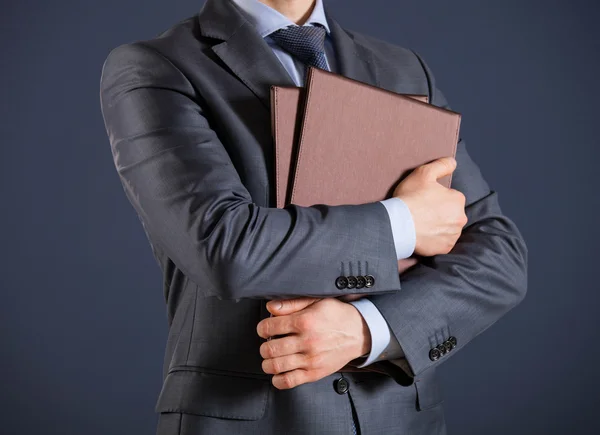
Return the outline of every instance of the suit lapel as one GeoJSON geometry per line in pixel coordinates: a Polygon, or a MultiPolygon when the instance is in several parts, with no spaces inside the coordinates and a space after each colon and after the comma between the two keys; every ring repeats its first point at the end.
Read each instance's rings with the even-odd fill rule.
{"type": "MultiPolygon", "coordinates": [[[[266,109],[270,110],[270,89],[271,85],[294,87],[296,85],[270,47],[230,0],[207,0],[198,16],[202,36],[216,39],[221,41],[212,46],[212,50],[228,67],[259,99],[266,109]]],[[[355,42],[330,14],[326,7],[325,12],[330,29],[340,74],[359,81],[377,86],[377,71],[370,52],[355,42]]]]}

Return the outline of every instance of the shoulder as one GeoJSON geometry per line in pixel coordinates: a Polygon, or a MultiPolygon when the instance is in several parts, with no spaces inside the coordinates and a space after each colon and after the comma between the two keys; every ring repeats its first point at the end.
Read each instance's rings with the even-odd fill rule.
{"type": "Polygon", "coordinates": [[[443,95],[438,89],[434,75],[424,59],[419,53],[409,47],[405,47],[368,35],[348,29],[343,29],[352,38],[358,47],[368,54],[369,58],[377,67],[381,87],[400,93],[411,94],[428,95],[430,103],[442,107],[446,107],[447,103],[443,95]]]}
{"type": "Polygon", "coordinates": [[[194,36],[196,20],[189,18],[180,22],[163,32],[152,38],[124,43],[110,50],[102,66],[100,85],[102,101],[109,101],[137,87],[151,86],[161,86],[176,89],[181,92],[192,92],[191,85],[181,70],[182,60],[189,58],[190,50],[198,50],[198,41],[194,36]]]}
{"type": "Polygon", "coordinates": [[[413,50],[407,47],[400,46],[373,36],[358,32],[348,29],[344,29],[357,45],[362,47],[370,52],[379,66],[397,69],[399,67],[417,72],[422,72],[423,68],[423,62],[421,57],[413,50]]]}
{"type": "Polygon", "coordinates": [[[163,63],[171,63],[176,64],[178,59],[186,58],[189,54],[191,50],[198,50],[200,41],[198,39],[198,25],[197,16],[192,16],[181,21],[151,38],[138,40],[122,44],[110,50],[104,63],[104,69],[111,66],[125,62],[132,63],[146,62],[163,63]]]}

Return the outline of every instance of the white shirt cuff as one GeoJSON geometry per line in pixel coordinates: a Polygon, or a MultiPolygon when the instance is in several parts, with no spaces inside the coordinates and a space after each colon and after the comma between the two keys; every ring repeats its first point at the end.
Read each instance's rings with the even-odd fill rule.
{"type": "Polygon", "coordinates": [[[384,205],[388,213],[390,220],[395,247],[398,260],[410,257],[414,251],[416,243],[416,233],[413,219],[410,211],[407,205],[400,198],[395,197],[380,201],[384,205]]]}
{"type": "Polygon", "coordinates": [[[401,358],[404,354],[399,343],[382,314],[372,302],[365,298],[350,302],[360,313],[367,324],[371,337],[371,349],[364,362],[356,367],[362,368],[376,361],[401,358]]]}

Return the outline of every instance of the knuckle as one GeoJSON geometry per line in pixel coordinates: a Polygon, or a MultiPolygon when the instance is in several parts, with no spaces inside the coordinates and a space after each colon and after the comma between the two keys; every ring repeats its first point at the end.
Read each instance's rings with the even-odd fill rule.
{"type": "Polygon", "coordinates": [[[296,353],[297,349],[297,338],[293,336],[289,336],[279,340],[279,350],[280,354],[291,354],[296,353]]]}
{"type": "Polygon", "coordinates": [[[417,177],[422,178],[420,177],[425,177],[429,175],[431,171],[431,166],[429,165],[424,165],[417,167],[413,172],[417,177]]]}
{"type": "Polygon", "coordinates": [[[294,379],[292,375],[290,374],[286,374],[281,376],[281,385],[285,388],[290,389],[288,388],[293,388],[295,384],[294,383],[294,379]]]}
{"type": "Polygon", "coordinates": [[[447,238],[448,237],[445,237],[443,242],[440,243],[438,251],[436,254],[444,255],[448,253],[449,251],[450,243],[447,238]]]}
{"type": "Polygon", "coordinates": [[[306,321],[304,315],[300,314],[294,317],[292,323],[294,329],[298,331],[303,331],[306,325],[306,321]]]}
{"type": "MultiPolygon", "coordinates": [[[[327,311],[331,309],[334,306],[338,304],[338,301],[334,298],[326,298],[319,304],[320,311],[327,311]]],[[[313,317],[313,314],[309,312],[305,313],[311,317],[313,317]]]]}
{"type": "Polygon", "coordinates": [[[304,331],[309,330],[312,326],[314,321],[313,317],[310,313],[306,312],[296,316],[294,319],[294,325],[296,329],[300,331],[304,331]]]}
{"type": "Polygon", "coordinates": [[[261,356],[264,358],[271,358],[275,355],[275,350],[273,346],[270,342],[261,345],[261,356]]]}
{"type": "Polygon", "coordinates": [[[312,334],[304,336],[304,345],[306,349],[306,351],[310,354],[314,354],[318,352],[319,350],[320,339],[319,339],[318,335],[312,334]]]}
{"type": "Polygon", "coordinates": [[[439,159],[436,163],[439,165],[441,170],[447,171],[452,169],[452,166],[450,161],[446,158],[441,158],[443,159],[439,159]]]}
{"type": "Polygon", "coordinates": [[[281,308],[282,311],[295,311],[298,304],[298,300],[296,299],[283,299],[285,300],[281,300],[282,307],[281,308]]]}
{"type": "Polygon", "coordinates": [[[307,363],[307,367],[311,369],[314,369],[322,367],[324,362],[324,358],[322,354],[318,354],[309,358],[309,359],[307,363]]]}
{"type": "Polygon", "coordinates": [[[303,354],[299,354],[294,356],[294,363],[296,368],[306,369],[309,365],[310,363],[309,358],[307,355],[303,354]]]}
{"type": "Polygon", "coordinates": [[[271,335],[272,327],[272,321],[271,323],[270,319],[265,319],[262,323],[261,329],[263,338],[264,337],[268,337],[271,335]]]}
{"type": "Polygon", "coordinates": [[[283,367],[282,368],[281,360],[277,359],[272,359],[270,363],[272,373],[279,373],[281,372],[283,367]]]}
{"type": "Polygon", "coordinates": [[[451,190],[451,191],[454,196],[456,201],[462,203],[464,206],[464,204],[466,201],[466,196],[460,191],[455,189],[451,190]]]}

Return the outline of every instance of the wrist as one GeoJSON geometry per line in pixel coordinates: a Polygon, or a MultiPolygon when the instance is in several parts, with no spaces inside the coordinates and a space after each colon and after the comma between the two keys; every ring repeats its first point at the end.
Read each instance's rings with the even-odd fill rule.
{"type": "Polygon", "coordinates": [[[357,332],[354,336],[357,338],[356,349],[353,353],[353,359],[359,358],[364,356],[370,353],[372,345],[372,340],[370,331],[369,327],[367,323],[360,312],[355,306],[351,304],[346,304],[352,307],[353,315],[356,319],[357,328],[357,332]]]}
{"type": "Polygon", "coordinates": [[[361,315],[362,333],[362,339],[363,337],[361,349],[359,356],[360,357],[364,355],[369,354],[372,346],[371,334],[368,326],[366,322],[361,315]]]}

